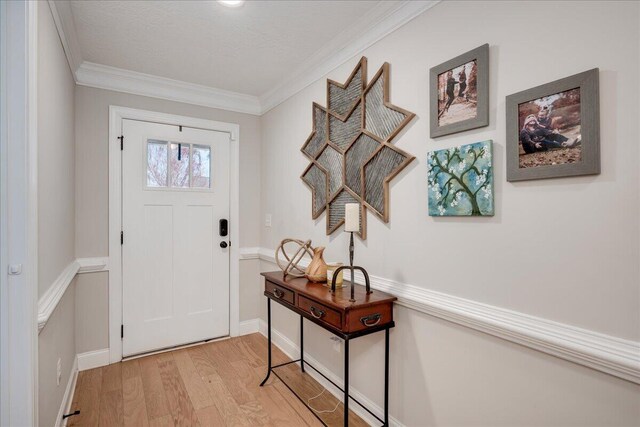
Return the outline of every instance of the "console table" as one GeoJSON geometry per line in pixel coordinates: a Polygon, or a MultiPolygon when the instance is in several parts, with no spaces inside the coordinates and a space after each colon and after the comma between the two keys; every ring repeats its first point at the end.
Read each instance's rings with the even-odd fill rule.
{"type": "MultiPolygon", "coordinates": [[[[267,298],[268,320],[268,371],[260,386],[264,385],[272,372],[282,380],[273,369],[293,363],[300,362],[301,370],[305,372],[305,365],[311,368],[343,392],[344,418],[344,426],[348,425],[348,407],[350,398],[384,425],[388,426],[389,343],[389,329],[395,326],[393,319],[393,304],[397,297],[375,290],[368,295],[364,286],[355,285],[355,302],[350,301],[350,283],[345,280],[346,287],[336,289],[335,294],[325,285],[311,282],[306,279],[286,276],[280,271],[278,272],[261,273],[265,278],[265,287],[264,294],[267,298]],[[384,394],[384,419],[381,419],[354,398],[349,396],[349,340],[380,331],[385,331],[384,394]],[[304,361],[304,336],[303,322],[305,318],[344,340],[344,390],[310,364],[304,361]],[[272,300],[300,315],[300,358],[283,364],[272,366],[271,347],[271,304],[272,300]]],[[[283,381],[292,392],[308,407],[308,403],[303,400],[283,381]]],[[[315,416],[324,423],[312,409],[315,416]]]]}

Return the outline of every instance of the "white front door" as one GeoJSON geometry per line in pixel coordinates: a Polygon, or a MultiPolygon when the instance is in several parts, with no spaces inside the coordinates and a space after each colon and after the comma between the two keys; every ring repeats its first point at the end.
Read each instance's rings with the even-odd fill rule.
{"type": "Polygon", "coordinates": [[[123,226],[122,244],[123,304],[123,356],[127,356],[228,335],[229,331],[229,249],[226,245],[230,236],[221,236],[220,221],[229,219],[229,184],[230,139],[228,133],[123,119],[124,148],[122,152],[122,204],[123,226]]]}

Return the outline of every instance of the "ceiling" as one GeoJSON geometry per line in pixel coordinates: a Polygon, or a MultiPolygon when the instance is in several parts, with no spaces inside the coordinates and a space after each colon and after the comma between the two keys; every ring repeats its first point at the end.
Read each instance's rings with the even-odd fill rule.
{"type": "Polygon", "coordinates": [[[247,1],[239,8],[228,8],[215,1],[82,1],[57,0],[49,2],[73,73],[79,84],[211,106],[256,114],[261,114],[339,65],[359,54],[367,47],[435,4],[437,0],[345,0],[247,1]]]}

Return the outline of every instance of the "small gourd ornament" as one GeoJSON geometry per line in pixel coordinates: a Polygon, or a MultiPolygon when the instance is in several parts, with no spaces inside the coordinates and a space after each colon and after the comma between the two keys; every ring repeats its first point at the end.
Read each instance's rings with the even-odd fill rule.
{"type": "Polygon", "coordinates": [[[323,258],[323,253],[326,247],[318,247],[313,250],[313,256],[312,260],[308,266],[306,270],[306,276],[308,280],[318,283],[322,282],[326,282],[327,278],[327,265],[323,258]]]}

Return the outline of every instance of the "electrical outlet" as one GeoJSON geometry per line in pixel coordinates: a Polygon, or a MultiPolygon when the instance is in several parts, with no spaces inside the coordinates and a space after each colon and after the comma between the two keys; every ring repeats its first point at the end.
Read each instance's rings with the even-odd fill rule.
{"type": "Polygon", "coordinates": [[[272,223],[272,215],[270,214],[266,214],[265,217],[265,227],[271,227],[272,223]]]}
{"type": "Polygon", "coordinates": [[[61,373],[62,366],[61,363],[61,358],[58,358],[57,363],[57,384],[59,387],[60,383],[62,371],[61,373]]]}
{"type": "Polygon", "coordinates": [[[337,337],[330,337],[330,338],[333,342],[333,350],[336,352],[340,353],[341,349],[340,343],[341,345],[341,340],[337,337]]]}

